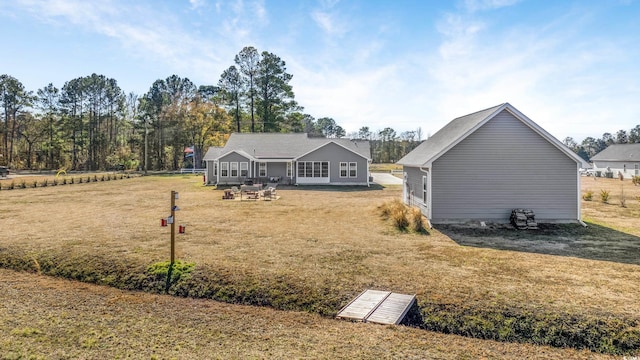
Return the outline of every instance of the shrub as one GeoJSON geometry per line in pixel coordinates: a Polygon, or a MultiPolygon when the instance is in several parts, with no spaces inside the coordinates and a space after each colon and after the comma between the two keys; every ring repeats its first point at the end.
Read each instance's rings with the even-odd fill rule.
{"type": "Polygon", "coordinates": [[[20,187],[24,189],[28,186],[26,186],[26,181],[24,180],[22,180],[20,184],[20,187]]]}
{"type": "Polygon", "coordinates": [[[610,192],[607,190],[601,190],[600,193],[600,197],[602,202],[607,204],[610,196],[610,192]]]}
{"type": "Polygon", "coordinates": [[[406,215],[406,210],[401,208],[396,208],[391,212],[390,217],[395,227],[400,230],[407,230],[407,229],[409,225],[409,221],[406,215]]]}
{"type": "Polygon", "coordinates": [[[640,183],[640,176],[632,176],[632,183],[635,185],[639,185],[640,183]]]}
{"type": "Polygon", "coordinates": [[[65,178],[67,177],[63,178],[62,185],[66,185],[67,183],[67,178],[65,178]]]}
{"type": "Polygon", "coordinates": [[[591,201],[593,197],[593,191],[589,190],[585,192],[582,197],[584,201],[591,201]]]}
{"type": "Polygon", "coordinates": [[[165,292],[168,292],[169,288],[181,279],[186,279],[191,271],[195,268],[195,263],[191,262],[184,262],[177,260],[171,267],[171,263],[167,261],[151,264],[147,269],[147,273],[156,277],[157,280],[165,280],[165,292]]]}
{"type": "Polygon", "coordinates": [[[423,218],[423,216],[420,209],[416,207],[412,207],[407,210],[409,222],[409,229],[414,232],[424,232],[426,229],[423,218]]]}
{"type": "Polygon", "coordinates": [[[620,206],[624,208],[626,207],[626,198],[624,192],[624,186],[621,186],[620,206]]]}
{"type": "Polygon", "coordinates": [[[510,304],[446,304],[425,302],[421,304],[422,328],[429,330],[500,341],[522,342],[559,347],[569,347],[613,354],[633,353],[640,345],[640,331],[637,319],[629,318],[597,317],[575,313],[562,313],[550,311],[536,312],[510,304]]]}
{"type": "Polygon", "coordinates": [[[12,181],[9,186],[9,189],[12,190],[15,188],[15,183],[16,182],[12,181]]]}
{"type": "Polygon", "coordinates": [[[33,184],[33,188],[36,188],[38,183],[37,180],[34,180],[32,186],[33,184]]]}
{"type": "Polygon", "coordinates": [[[40,186],[44,187],[48,186],[48,182],[46,178],[42,183],[42,185],[40,186]]]}
{"type": "Polygon", "coordinates": [[[394,227],[401,231],[423,232],[425,229],[423,218],[420,209],[415,207],[409,207],[397,199],[395,199],[380,206],[379,208],[382,218],[386,220],[391,220],[394,227]]]}
{"type": "Polygon", "coordinates": [[[58,184],[58,183],[57,179],[54,178],[52,182],[52,186],[57,186],[58,184]]]}

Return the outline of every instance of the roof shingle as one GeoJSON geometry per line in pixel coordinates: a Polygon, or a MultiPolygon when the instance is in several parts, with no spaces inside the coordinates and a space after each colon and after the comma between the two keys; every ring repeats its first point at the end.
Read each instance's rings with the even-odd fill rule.
{"type": "Polygon", "coordinates": [[[368,141],[344,139],[340,138],[316,138],[310,137],[305,133],[232,133],[224,147],[211,147],[205,156],[203,160],[214,160],[233,151],[246,153],[256,159],[294,159],[324,145],[332,142],[342,146],[347,149],[370,160],[370,146],[368,141]]]}
{"type": "Polygon", "coordinates": [[[640,161],[640,144],[635,143],[633,144],[613,144],[609,146],[591,158],[592,161],[640,161]]]}

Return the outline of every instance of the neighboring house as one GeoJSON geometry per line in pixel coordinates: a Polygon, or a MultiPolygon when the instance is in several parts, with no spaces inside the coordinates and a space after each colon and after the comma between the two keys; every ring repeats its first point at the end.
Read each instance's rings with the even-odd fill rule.
{"type": "Polygon", "coordinates": [[[511,210],[521,208],[534,210],[537,222],[563,222],[580,221],[580,182],[579,169],[585,165],[582,159],[563,144],[507,102],[500,105],[455,119],[422,143],[397,163],[403,165],[404,186],[403,197],[405,203],[418,206],[431,222],[460,222],[474,220],[484,220],[496,222],[508,222],[511,210]]]}
{"type": "Polygon", "coordinates": [[[640,144],[635,143],[633,144],[612,144],[602,151],[592,157],[593,169],[596,175],[599,171],[602,177],[607,172],[612,172],[614,177],[618,177],[620,173],[626,178],[630,178],[633,176],[640,176],[640,144]]]}
{"type": "Polygon", "coordinates": [[[240,184],[250,179],[261,183],[276,182],[287,184],[342,185],[370,185],[369,165],[371,161],[369,142],[360,140],[321,138],[310,137],[305,133],[232,133],[224,147],[210,147],[204,157],[206,168],[206,183],[211,184],[240,184]]]}

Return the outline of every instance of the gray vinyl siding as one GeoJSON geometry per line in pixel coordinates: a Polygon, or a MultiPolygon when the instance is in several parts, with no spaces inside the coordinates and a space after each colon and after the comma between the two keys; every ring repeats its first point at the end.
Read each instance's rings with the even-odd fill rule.
{"type": "MultiPolygon", "coordinates": [[[[403,167],[403,172],[407,174],[407,181],[405,185],[407,188],[407,193],[409,194],[413,193],[414,196],[422,200],[422,176],[426,176],[427,174],[418,168],[414,167],[403,167]]],[[[408,203],[406,198],[404,203],[408,203]]]]}
{"type": "Polygon", "coordinates": [[[240,177],[240,162],[247,162],[249,169],[249,178],[251,171],[251,165],[250,160],[243,156],[237,153],[233,152],[220,158],[218,168],[220,183],[223,184],[238,184],[244,182],[244,177],[240,177]],[[221,177],[221,163],[228,162],[229,175],[231,175],[231,162],[238,162],[238,177],[221,177]]]}
{"type": "Polygon", "coordinates": [[[406,182],[404,182],[405,189],[403,189],[404,203],[413,206],[418,206],[424,215],[428,217],[428,203],[423,202],[423,176],[428,176],[428,174],[416,167],[405,167],[403,169],[403,178],[406,172],[406,182]]]}
{"type": "Polygon", "coordinates": [[[432,217],[433,221],[478,219],[483,220],[508,221],[511,210],[515,208],[524,208],[533,209],[538,220],[574,220],[579,218],[577,199],[578,183],[576,162],[505,110],[490,120],[484,125],[432,163],[432,217]]]}
{"type": "Polygon", "coordinates": [[[281,177],[282,179],[286,178],[286,162],[280,163],[271,162],[267,164],[267,176],[270,177],[281,177]]]}
{"type": "Polygon", "coordinates": [[[368,162],[365,158],[334,143],[329,143],[298,159],[297,161],[329,161],[329,168],[330,184],[357,184],[364,185],[368,184],[368,162]],[[355,178],[353,177],[340,178],[340,162],[357,162],[357,173],[355,178]]]}
{"type": "Polygon", "coordinates": [[[215,175],[214,177],[214,161],[205,161],[206,165],[207,179],[208,183],[212,184],[216,183],[217,179],[215,175]]]}

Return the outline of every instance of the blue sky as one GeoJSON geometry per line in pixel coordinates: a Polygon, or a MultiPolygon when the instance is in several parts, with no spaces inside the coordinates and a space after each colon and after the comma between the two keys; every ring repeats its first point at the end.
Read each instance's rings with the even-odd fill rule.
{"type": "Polygon", "coordinates": [[[368,125],[372,131],[390,127],[399,132],[421,128],[425,138],[454,118],[508,101],[560,140],[570,135],[579,141],[588,136],[599,137],[604,133],[631,129],[640,123],[640,3],[636,0],[551,1],[485,0],[436,1],[416,0],[289,1],[219,0],[98,0],[1,0],[0,5],[0,73],[12,75],[33,91],[52,83],[60,89],[67,80],[96,73],[116,79],[123,91],[144,94],[154,81],[174,74],[191,79],[197,85],[217,84],[221,72],[233,64],[233,57],[246,45],[274,53],[285,60],[297,101],[314,117],[332,117],[350,133],[368,125]]]}

